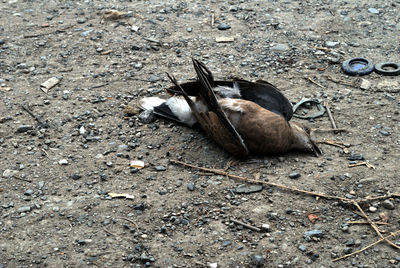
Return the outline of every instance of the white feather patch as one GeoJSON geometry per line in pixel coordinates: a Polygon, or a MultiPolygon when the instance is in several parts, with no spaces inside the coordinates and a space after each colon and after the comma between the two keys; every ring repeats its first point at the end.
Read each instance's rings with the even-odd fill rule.
{"type": "Polygon", "coordinates": [[[218,86],[214,88],[214,91],[219,95],[224,98],[241,98],[241,95],[238,83],[234,81],[233,86],[234,87],[222,86],[218,86]]]}
{"type": "Polygon", "coordinates": [[[155,106],[156,107],[162,104],[167,101],[164,99],[162,99],[158,97],[146,97],[139,100],[138,105],[141,109],[146,110],[153,110],[155,106]]]}
{"type": "Polygon", "coordinates": [[[166,103],[167,105],[175,116],[179,118],[180,121],[190,126],[194,125],[197,121],[192,112],[190,107],[186,101],[182,98],[176,97],[172,97],[168,99],[166,103]]]}

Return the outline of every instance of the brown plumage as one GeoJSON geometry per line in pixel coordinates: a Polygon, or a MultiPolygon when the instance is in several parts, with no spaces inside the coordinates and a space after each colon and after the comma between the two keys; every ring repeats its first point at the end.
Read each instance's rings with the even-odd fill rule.
{"type": "MultiPolygon", "coordinates": [[[[182,95],[191,109],[187,108],[192,115],[192,120],[197,121],[204,131],[217,143],[227,151],[238,157],[243,158],[250,154],[266,155],[275,154],[282,154],[294,150],[300,150],[310,152],[319,155],[321,151],[312,140],[308,128],[299,123],[289,122],[292,116],[292,105],[282,93],[272,85],[264,81],[250,82],[244,80],[224,81],[214,81],[212,74],[201,62],[193,59],[194,68],[198,76],[198,81],[179,85],[175,78],[168,75],[175,86],[167,89],[170,93],[182,95]],[[226,90],[231,90],[244,99],[238,99],[223,97],[217,98],[214,91],[220,94],[226,90]]],[[[186,123],[179,115],[175,106],[166,103],[153,108],[155,113],[179,122],[186,123]]],[[[228,95],[233,94],[228,91],[228,95]]]]}

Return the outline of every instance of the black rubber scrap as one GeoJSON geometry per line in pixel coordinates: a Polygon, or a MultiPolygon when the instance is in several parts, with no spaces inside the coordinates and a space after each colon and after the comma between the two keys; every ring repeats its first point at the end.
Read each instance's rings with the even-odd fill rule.
{"type": "Polygon", "coordinates": [[[374,66],[370,60],[364,58],[358,57],[359,58],[354,58],[347,60],[342,63],[342,70],[347,74],[354,76],[361,76],[366,75],[370,73],[374,70],[374,66]]]}
{"type": "Polygon", "coordinates": [[[375,72],[382,75],[392,76],[399,75],[400,73],[400,64],[392,62],[382,62],[384,63],[379,63],[375,65],[375,72]],[[391,69],[387,69],[388,66],[391,69]]]}

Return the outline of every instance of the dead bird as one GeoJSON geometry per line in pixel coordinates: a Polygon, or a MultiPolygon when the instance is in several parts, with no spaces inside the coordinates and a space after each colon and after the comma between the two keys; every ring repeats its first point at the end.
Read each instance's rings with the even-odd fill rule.
{"type": "Polygon", "coordinates": [[[213,75],[203,63],[193,59],[193,65],[198,77],[197,81],[185,83],[180,85],[175,78],[167,74],[174,86],[167,89],[168,92],[176,95],[166,100],[156,97],[143,98],[139,102],[139,107],[143,109],[153,109],[155,114],[191,126],[198,123],[206,133],[224,149],[237,157],[243,158],[251,154],[263,155],[282,154],[294,150],[300,150],[320,155],[321,151],[310,137],[310,129],[302,124],[294,122],[289,122],[293,114],[292,105],[288,100],[276,87],[265,81],[250,82],[245,80],[237,79],[230,81],[214,81],[213,75]]]}

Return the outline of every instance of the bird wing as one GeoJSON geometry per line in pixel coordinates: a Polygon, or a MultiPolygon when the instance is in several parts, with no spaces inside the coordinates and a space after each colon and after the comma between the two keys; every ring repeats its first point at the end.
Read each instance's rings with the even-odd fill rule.
{"type": "MultiPolygon", "coordinates": [[[[283,117],[288,121],[292,118],[293,114],[292,104],[290,102],[276,87],[271,84],[267,82],[262,80],[258,80],[255,82],[251,82],[244,80],[235,80],[239,85],[240,92],[243,99],[254,102],[262,107],[283,117]]],[[[218,80],[214,83],[218,86],[218,80]]]]}
{"type": "MultiPolygon", "coordinates": [[[[256,82],[250,82],[245,80],[237,79],[233,81],[215,80],[217,81],[212,80],[211,86],[220,86],[233,87],[233,83],[236,82],[238,83],[242,99],[254,102],[262,107],[275,113],[283,117],[288,121],[292,118],[293,114],[292,106],[289,100],[274,86],[266,81],[260,80],[256,82]]],[[[190,96],[197,96],[199,91],[201,90],[202,84],[198,81],[193,81],[181,84],[181,86],[186,92],[190,96]]],[[[177,87],[172,87],[166,90],[170,93],[175,93],[177,87]]],[[[208,80],[213,75],[207,75],[208,80]]]]}

